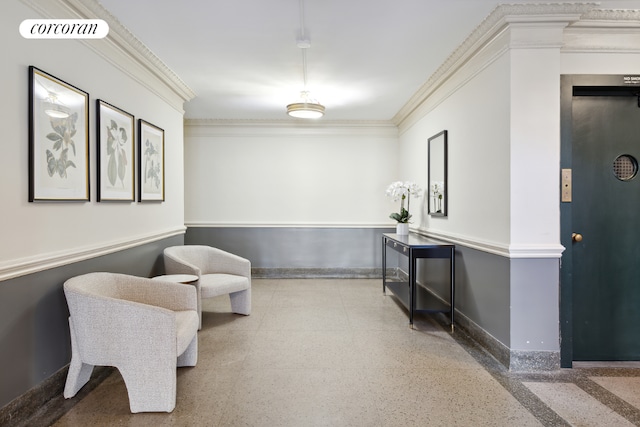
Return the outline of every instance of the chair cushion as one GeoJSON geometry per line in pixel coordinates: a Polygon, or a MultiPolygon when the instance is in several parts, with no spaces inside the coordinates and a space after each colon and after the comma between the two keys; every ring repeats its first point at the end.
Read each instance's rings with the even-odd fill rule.
{"type": "Polygon", "coordinates": [[[175,312],[177,336],[177,355],[181,355],[187,348],[191,342],[195,334],[197,333],[199,325],[199,317],[197,312],[193,310],[188,310],[184,311],[177,311],[175,312]]]}
{"type": "Polygon", "coordinates": [[[249,289],[250,283],[247,277],[228,274],[205,274],[200,277],[199,281],[201,289],[201,298],[208,298],[249,289]]]}

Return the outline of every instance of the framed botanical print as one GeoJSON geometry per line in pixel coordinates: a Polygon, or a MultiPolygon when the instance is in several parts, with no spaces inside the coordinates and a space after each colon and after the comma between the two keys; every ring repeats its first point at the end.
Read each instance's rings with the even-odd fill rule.
{"type": "Polygon", "coordinates": [[[29,201],[90,201],[88,118],[89,114],[89,97],[88,93],[33,66],[29,66],[29,201]]]}
{"type": "Polygon", "coordinates": [[[98,201],[135,201],[135,169],[134,116],[102,100],[96,100],[97,116],[96,124],[97,132],[97,188],[98,201]]]}
{"type": "Polygon", "coordinates": [[[139,177],[138,181],[140,202],[149,201],[164,201],[164,130],[142,119],[138,119],[138,139],[139,143],[138,148],[138,163],[139,177]]]}

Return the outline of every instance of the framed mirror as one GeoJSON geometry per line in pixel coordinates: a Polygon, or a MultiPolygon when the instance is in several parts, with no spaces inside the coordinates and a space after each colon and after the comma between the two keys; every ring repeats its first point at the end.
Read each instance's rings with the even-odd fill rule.
{"type": "Polygon", "coordinates": [[[447,130],[444,130],[428,139],[428,183],[427,187],[428,191],[428,214],[432,216],[447,216],[447,195],[448,191],[447,174],[447,147],[448,139],[447,130]]]}

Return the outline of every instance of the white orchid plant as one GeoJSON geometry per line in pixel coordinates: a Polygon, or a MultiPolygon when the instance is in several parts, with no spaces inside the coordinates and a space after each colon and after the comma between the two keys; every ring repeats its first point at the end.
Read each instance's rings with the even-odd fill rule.
{"type": "Polygon", "coordinates": [[[387,188],[386,193],[387,196],[392,197],[396,203],[399,199],[401,202],[401,208],[399,213],[397,212],[392,213],[389,217],[400,223],[408,223],[412,215],[409,213],[410,197],[420,197],[422,192],[421,188],[415,183],[407,181],[407,182],[398,181],[393,183],[387,188]],[[406,210],[405,207],[405,199],[406,201],[406,210]]]}
{"type": "Polygon", "coordinates": [[[442,212],[442,202],[444,191],[444,182],[436,182],[431,184],[430,193],[431,191],[431,196],[434,200],[434,210],[437,214],[442,212]]]}

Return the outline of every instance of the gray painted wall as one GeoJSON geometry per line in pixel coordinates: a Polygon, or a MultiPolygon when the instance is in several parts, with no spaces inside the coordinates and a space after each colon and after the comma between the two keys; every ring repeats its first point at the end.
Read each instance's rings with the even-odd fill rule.
{"type": "Polygon", "coordinates": [[[183,245],[184,236],[180,235],[148,244],[88,260],[0,282],[0,408],[51,376],[70,362],[70,342],[68,324],[68,310],[62,287],[64,281],[73,276],[95,271],[109,271],[147,277],[163,274],[164,268],[161,253],[166,246],[183,245]]]}
{"type": "Polygon", "coordinates": [[[512,350],[537,351],[559,351],[559,332],[560,328],[559,317],[559,259],[512,259],[511,264],[511,337],[510,346],[512,350]]]}
{"type": "Polygon", "coordinates": [[[332,228],[296,227],[188,227],[185,237],[185,244],[199,244],[213,246],[236,254],[250,260],[254,269],[381,269],[382,234],[396,231],[392,228],[332,228]]]}
{"type": "MultiPolygon", "coordinates": [[[[510,260],[504,257],[457,245],[456,250],[455,268],[456,272],[455,304],[456,312],[461,313],[507,347],[510,346],[510,260]]],[[[448,260],[428,259],[419,261],[417,277],[419,281],[443,299],[449,301],[449,267],[448,260]]]]}
{"type": "MultiPolygon", "coordinates": [[[[381,269],[382,245],[382,233],[394,233],[396,229],[346,228],[260,228],[242,227],[235,228],[213,227],[189,227],[185,236],[185,244],[201,244],[214,246],[250,259],[253,268],[276,269],[356,269],[360,268],[381,269]]],[[[465,247],[457,246],[456,251],[456,310],[464,315],[506,346],[510,346],[510,259],[465,247]]],[[[449,295],[449,266],[447,260],[419,260],[418,280],[448,302],[449,295]]],[[[406,258],[388,250],[388,268],[398,267],[407,272],[406,258]]]]}

